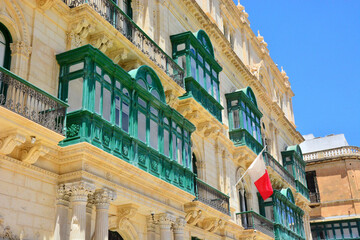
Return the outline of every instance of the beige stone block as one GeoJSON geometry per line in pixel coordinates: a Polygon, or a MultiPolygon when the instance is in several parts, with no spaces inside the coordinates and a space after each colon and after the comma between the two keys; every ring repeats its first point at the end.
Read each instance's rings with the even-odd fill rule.
{"type": "Polygon", "coordinates": [[[6,169],[0,168],[0,181],[2,180],[6,182],[12,183],[13,182],[14,174],[13,172],[6,169]]]}
{"type": "Polygon", "coordinates": [[[43,205],[49,206],[51,206],[49,207],[54,206],[55,202],[55,197],[54,195],[50,195],[46,194],[38,193],[36,196],[37,201],[36,202],[43,205]]]}
{"type": "Polygon", "coordinates": [[[34,224],[33,226],[42,230],[46,230],[48,231],[52,229],[53,227],[53,221],[50,220],[46,218],[38,217],[34,217],[34,224]]]}
{"type": "Polygon", "coordinates": [[[11,209],[16,210],[14,211],[27,212],[29,211],[34,207],[31,205],[35,204],[26,200],[15,198],[13,198],[11,202],[11,209]]]}
{"type": "Polygon", "coordinates": [[[17,225],[29,226],[31,227],[35,225],[33,225],[34,221],[34,216],[31,215],[26,213],[18,213],[17,218],[17,225]]]}
{"type": "Polygon", "coordinates": [[[42,182],[33,178],[27,177],[26,176],[25,182],[25,186],[29,188],[33,189],[37,191],[41,191],[42,189],[42,182]]]}
{"type": "Polygon", "coordinates": [[[1,180],[0,185],[0,194],[3,194],[9,196],[16,196],[16,192],[17,186],[6,182],[2,182],[1,180]]]}
{"type": "Polygon", "coordinates": [[[19,186],[25,186],[25,177],[24,175],[16,174],[15,174],[13,179],[13,183],[19,186]]]}
{"type": "Polygon", "coordinates": [[[9,196],[3,195],[5,194],[0,194],[0,208],[10,208],[11,202],[11,197],[9,196]]]}
{"type": "Polygon", "coordinates": [[[43,182],[42,185],[42,191],[47,194],[54,195],[55,195],[55,185],[54,185],[47,183],[43,182]]]}
{"type": "Polygon", "coordinates": [[[37,198],[36,196],[37,194],[36,192],[28,188],[19,186],[17,188],[17,195],[16,193],[17,198],[33,202],[36,202],[37,198]]]}

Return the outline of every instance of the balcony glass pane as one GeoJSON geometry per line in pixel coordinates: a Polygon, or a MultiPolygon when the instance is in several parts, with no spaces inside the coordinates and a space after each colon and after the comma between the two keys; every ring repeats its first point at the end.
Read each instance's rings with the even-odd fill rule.
{"type": "MultiPolygon", "coordinates": [[[[77,71],[83,69],[84,65],[84,62],[79,62],[81,63],[74,64],[69,67],[69,73],[77,71]]],[[[1,43],[0,45],[0,56],[1,54],[1,43]]]]}
{"type": "Polygon", "coordinates": [[[164,155],[169,157],[169,131],[166,129],[164,129],[164,155]]]}
{"type": "Polygon", "coordinates": [[[138,139],[145,143],[146,143],[146,116],[140,111],[138,111],[138,139]]]}
{"type": "Polygon", "coordinates": [[[207,90],[210,95],[212,95],[212,88],[210,75],[207,73],[206,74],[206,84],[207,90]]]}
{"type": "Polygon", "coordinates": [[[120,98],[119,96],[115,96],[115,124],[118,126],[120,126],[120,110],[121,112],[120,98]]]}
{"type": "Polygon", "coordinates": [[[100,106],[101,90],[101,86],[100,82],[96,81],[95,84],[95,100],[94,111],[99,114],[100,114],[100,106]]]}
{"type": "Polygon", "coordinates": [[[123,101],[122,104],[122,129],[126,132],[130,131],[129,130],[129,104],[127,102],[123,101]]]}
{"type": "Polygon", "coordinates": [[[233,113],[233,125],[234,129],[240,128],[240,123],[239,114],[239,110],[234,110],[233,113]]]}
{"type": "Polygon", "coordinates": [[[335,229],[335,238],[343,239],[342,238],[341,230],[339,229],[335,229]]]}
{"type": "Polygon", "coordinates": [[[200,85],[204,88],[205,88],[204,75],[203,69],[202,66],[199,65],[198,68],[198,77],[200,85]]]}
{"type": "Polygon", "coordinates": [[[350,233],[350,229],[347,227],[343,228],[344,239],[345,238],[350,238],[351,237],[350,233]]]}
{"type": "Polygon", "coordinates": [[[155,123],[155,121],[151,119],[150,122],[150,146],[157,150],[158,150],[158,125],[156,121],[155,123]]]}
{"type": "Polygon", "coordinates": [[[103,118],[107,120],[108,121],[110,121],[111,107],[111,93],[107,88],[103,88],[103,118]]]}
{"type": "Polygon", "coordinates": [[[186,167],[190,167],[190,163],[189,158],[190,160],[189,151],[188,145],[186,142],[184,145],[185,153],[185,157],[184,162],[185,160],[185,165],[186,167]]]}
{"type": "Polygon", "coordinates": [[[217,83],[213,81],[213,91],[214,97],[218,102],[219,100],[218,96],[219,92],[218,94],[219,90],[218,83],[217,83]]]}
{"type": "Polygon", "coordinates": [[[180,138],[177,138],[177,157],[178,163],[182,165],[182,142],[180,138]]]}
{"type": "Polygon", "coordinates": [[[69,81],[68,90],[69,88],[68,97],[68,103],[69,105],[68,112],[70,112],[81,109],[82,108],[83,90],[83,79],[81,78],[77,78],[79,79],[76,79],[69,81]]]}
{"type": "Polygon", "coordinates": [[[195,59],[191,57],[190,60],[191,58],[191,76],[198,81],[196,73],[196,63],[195,59]]]}
{"type": "Polygon", "coordinates": [[[172,134],[172,157],[175,161],[176,159],[176,149],[177,139],[175,134],[172,134]]]}
{"type": "Polygon", "coordinates": [[[360,236],[358,230],[358,228],[354,227],[356,228],[353,227],[352,229],[351,227],[352,235],[353,238],[358,237],[360,236]]]}

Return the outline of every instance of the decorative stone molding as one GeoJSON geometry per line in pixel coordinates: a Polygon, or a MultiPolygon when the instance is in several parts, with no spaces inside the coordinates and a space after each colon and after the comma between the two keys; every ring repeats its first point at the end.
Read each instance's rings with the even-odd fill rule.
{"type": "Polygon", "coordinates": [[[124,204],[126,205],[122,205],[118,206],[117,215],[117,225],[119,229],[124,229],[125,225],[125,222],[129,221],[129,219],[135,216],[139,207],[140,206],[138,206],[134,204],[124,204]]]}
{"type": "Polygon", "coordinates": [[[11,52],[12,56],[17,55],[15,54],[20,54],[26,56],[24,57],[29,57],[32,51],[32,47],[25,42],[23,41],[19,41],[10,44],[11,52]]]}
{"type": "Polygon", "coordinates": [[[26,138],[24,135],[20,134],[15,131],[15,132],[4,133],[2,138],[0,138],[0,153],[6,155],[11,153],[15,148],[15,147],[19,146],[24,143],[25,143],[26,139],[26,138]]]}
{"type": "Polygon", "coordinates": [[[70,194],[70,199],[72,202],[75,201],[87,202],[88,198],[88,195],[93,193],[95,189],[95,186],[91,183],[84,181],[81,181],[72,183],[68,184],[65,184],[69,187],[71,195],[70,194]]]}
{"type": "Polygon", "coordinates": [[[185,220],[189,225],[194,226],[201,220],[202,216],[202,210],[192,210],[188,212],[187,213],[185,219],[185,220]]]}
{"type": "Polygon", "coordinates": [[[109,55],[109,56],[113,61],[116,65],[117,64],[124,61],[128,58],[129,53],[125,48],[121,48],[110,52],[109,55]]]}
{"type": "Polygon", "coordinates": [[[84,40],[89,34],[95,31],[95,26],[86,19],[85,18],[73,24],[70,29],[71,29],[69,33],[68,32],[68,37],[71,43],[71,47],[73,48],[80,47],[82,44],[84,40]]]}
{"type": "MultiPolygon", "coordinates": [[[[23,236],[21,236],[21,238],[12,232],[11,228],[9,227],[11,226],[6,226],[0,233],[0,239],[9,240],[22,240],[23,238],[23,236]]],[[[2,228],[1,226],[0,224],[0,228],[2,228]]]]}
{"type": "Polygon", "coordinates": [[[34,164],[38,159],[39,157],[43,156],[48,153],[50,149],[42,144],[40,143],[37,144],[27,149],[23,149],[21,152],[21,160],[26,163],[30,164],[34,164]]]}
{"type": "Polygon", "coordinates": [[[54,5],[55,1],[56,0],[37,0],[37,6],[44,11],[50,8],[54,5]]]}
{"type": "Polygon", "coordinates": [[[219,228],[223,228],[224,226],[224,221],[222,219],[214,218],[207,218],[203,220],[201,224],[203,229],[210,232],[216,232],[219,228]]]}
{"type": "Polygon", "coordinates": [[[107,49],[111,48],[113,45],[113,41],[107,36],[102,32],[97,34],[96,35],[91,37],[91,44],[96,48],[97,48],[104,53],[105,53],[107,49]]]}

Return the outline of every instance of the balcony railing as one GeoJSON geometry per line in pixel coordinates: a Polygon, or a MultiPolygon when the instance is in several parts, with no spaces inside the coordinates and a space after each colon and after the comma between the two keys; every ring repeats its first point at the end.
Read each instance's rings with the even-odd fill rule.
{"type": "Polygon", "coordinates": [[[0,106],[12,111],[41,125],[60,134],[64,134],[63,129],[66,111],[68,105],[60,100],[40,89],[28,82],[0,66],[0,106]]]}
{"type": "Polygon", "coordinates": [[[319,203],[320,201],[320,194],[317,192],[309,192],[309,196],[311,204],[312,203],[319,203]]]}
{"type": "Polygon", "coordinates": [[[147,56],[171,78],[179,85],[184,89],[184,78],[183,80],[184,73],[183,69],[169,56],[138,26],[134,23],[132,19],[119,8],[113,1],[109,0],[64,0],[62,1],[70,7],[76,7],[83,4],[87,4],[91,7],[100,15],[107,21],[112,25],[123,35],[147,56]]]}
{"type": "Polygon", "coordinates": [[[241,218],[242,226],[246,229],[251,229],[259,231],[273,238],[275,237],[274,232],[274,223],[268,219],[258,214],[253,211],[246,211],[248,212],[237,213],[237,219],[241,218]]]}
{"type": "Polygon", "coordinates": [[[294,177],[275,159],[267,152],[265,152],[265,162],[267,166],[269,166],[276,172],[287,182],[293,187],[296,188],[296,185],[294,177]]]}
{"type": "Polygon", "coordinates": [[[343,147],[331,149],[326,150],[317,152],[309,153],[303,155],[304,160],[310,161],[308,160],[314,160],[333,157],[333,158],[341,156],[360,156],[360,149],[359,147],[351,146],[345,146],[343,147]]]}
{"type": "Polygon", "coordinates": [[[196,178],[197,193],[197,200],[198,200],[208,205],[221,212],[229,215],[230,214],[229,203],[229,196],[228,196],[207,184],[199,179],[196,178]]]}

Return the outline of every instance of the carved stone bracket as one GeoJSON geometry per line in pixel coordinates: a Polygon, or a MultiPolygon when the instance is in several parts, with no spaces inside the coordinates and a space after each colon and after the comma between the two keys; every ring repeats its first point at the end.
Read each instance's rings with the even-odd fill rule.
{"type": "Polygon", "coordinates": [[[111,48],[113,45],[113,41],[108,38],[104,33],[100,33],[96,35],[91,37],[91,43],[94,47],[99,49],[101,51],[105,53],[107,49],[111,48]]]}
{"type": "Polygon", "coordinates": [[[55,1],[56,0],[37,0],[37,4],[39,8],[45,11],[46,10],[50,8],[54,5],[55,1]]]}
{"type": "Polygon", "coordinates": [[[71,47],[73,48],[80,47],[82,44],[84,40],[89,34],[95,31],[95,26],[86,19],[79,20],[81,21],[76,22],[72,25],[68,34],[68,37],[71,42],[71,47]]]}
{"type": "Polygon", "coordinates": [[[190,210],[192,211],[187,212],[185,219],[186,222],[190,225],[194,226],[201,220],[202,216],[202,210],[190,210]]]}
{"type": "Polygon", "coordinates": [[[10,133],[5,133],[1,135],[4,137],[0,137],[0,153],[6,155],[11,153],[15,148],[16,147],[26,142],[26,137],[23,135],[16,132],[8,132],[10,133]]]}
{"type": "Polygon", "coordinates": [[[222,219],[216,218],[207,218],[203,220],[201,224],[203,229],[210,232],[216,232],[219,228],[223,228],[224,226],[224,221],[222,219]]]}
{"type": "Polygon", "coordinates": [[[128,58],[128,51],[124,48],[120,48],[122,49],[118,49],[110,52],[109,55],[111,59],[112,59],[115,64],[117,64],[124,61],[128,58]]]}
{"type": "Polygon", "coordinates": [[[45,147],[43,144],[39,143],[27,149],[23,149],[22,152],[21,156],[21,160],[26,163],[33,164],[37,161],[39,157],[43,156],[49,152],[49,148],[45,147]]]}
{"type": "Polygon", "coordinates": [[[129,221],[129,219],[135,216],[139,207],[140,206],[138,206],[134,204],[124,204],[126,205],[122,205],[118,206],[117,217],[117,225],[119,229],[123,229],[126,221],[129,221]]]}

